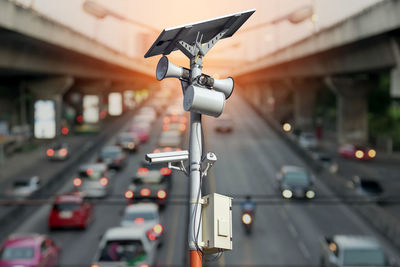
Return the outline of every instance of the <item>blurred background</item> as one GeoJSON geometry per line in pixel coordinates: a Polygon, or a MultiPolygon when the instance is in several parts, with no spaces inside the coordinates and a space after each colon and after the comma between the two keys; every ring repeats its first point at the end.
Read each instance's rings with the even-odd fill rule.
{"type": "MultiPolygon", "coordinates": [[[[218,118],[203,116],[204,152],[213,151],[219,159],[201,186],[204,195],[215,192],[233,197],[233,251],[204,257],[204,266],[400,266],[400,0],[295,0],[203,1],[199,3],[183,1],[83,0],[0,0],[0,242],[0,266],[188,266],[187,244],[189,188],[188,177],[164,164],[149,165],[144,160],[145,153],[186,150],[189,142],[189,114],[183,110],[183,96],[179,79],[156,80],[155,73],[159,56],[143,58],[163,29],[252,9],[257,10],[232,37],[220,40],[205,58],[203,72],[218,80],[233,76],[235,83],[233,94],[226,102],[224,113],[218,118]]],[[[178,50],[167,56],[177,66],[189,67],[189,60],[178,50]]]]}

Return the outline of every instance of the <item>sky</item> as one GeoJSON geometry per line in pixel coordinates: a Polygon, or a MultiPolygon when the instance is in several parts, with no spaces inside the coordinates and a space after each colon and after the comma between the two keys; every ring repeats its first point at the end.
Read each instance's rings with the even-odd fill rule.
{"type": "MultiPolygon", "coordinates": [[[[256,12],[243,26],[243,31],[248,27],[262,23],[291,12],[297,8],[306,5],[312,5],[316,14],[314,23],[310,20],[294,25],[287,22],[283,22],[276,26],[268,26],[247,33],[237,34],[230,38],[221,40],[207,56],[220,59],[231,60],[255,60],[279,48],[286,46],[350,16],[376,3],[384,0],[245,0],[208,0],[196,1],[174,0],[94,0],[108,8],[129,18],[162,30],[162,29],[212,18],[255,8],[256,12]]],[[[38,12],[53,19],[132,57],[142,58],[145,53],[157,36],[138,26],[133,25],[108,17],[102,20],[96,19],[83,11],[82,6],[83,0],[13,0],[30,6],[38,12]]]]}

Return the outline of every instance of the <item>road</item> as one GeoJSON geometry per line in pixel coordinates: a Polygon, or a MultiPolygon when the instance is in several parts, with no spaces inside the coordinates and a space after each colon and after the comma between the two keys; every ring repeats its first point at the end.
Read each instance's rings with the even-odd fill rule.
{"type": "MultiPolygon", "coordinates": [[[[233,211],[233,251],[224,253],[218,264],[227,266],[260,265],[280,266],[297,265],[308,266],[319,263],[320,250],[319,245],[319,240],[323,235],[342,234],[367,234],[376,236],[394,257],[398,252],[365,222],[352,212],[349,207],[342,205],[314,205],[312,201],[302,202],[283,201],[278,204],[263,204],[257,206],[254,231],[250,237],[246,235],[241,227],[240,216],[240,206],[234,205],[233,211]]],[[[296,165],[306,167],[306,163],[294,153],[290,149],[262,119],[239,97],[234,95],[227,103],[225,112],[231,115],[235,123],[235,131],[230,134],[218,134],[213,131],[216,120],[211,118],[206,120],[206,135],[207,149],[216,153],[218,159],[209,178],[210,191],[232,196],[242,197],[246,195],[269,196],[279,194],[276,188],[276,174],[283,165],[296,165]]],[[[317,196],[334,197],[329,189],[325,187],[317,177],[316,186],[317,196]]]]}
{"type": "MultiPolygon", "coordinates": [[[[233,251],[226,252],[216,261],[207,263],[208,265],[231,266],[250,266],[254,265],[273,266],[310,266],[318,264],[320,255],[319,240],[323,235],[342,234],[363,234],[374,235],[393,257],[398,252],[384,239],[345,205],[333,205],[313,204],[313,201],[303,202],[282,201],[273,204],[265,201],[257,206],[255,223],[252,235],[247,236],[241,228],[239,202],[245,195],[255,195],[259,199],[266,199],[266,196],[279,196],[275,186],[275,176],[282,165],[291,164],[305,166],[304,162],[295,154],[290,149],[240,97],[234,96],[227,101],[226,110],[234,119],[236,125],[232,134],[218,134],[213,131],[216,122],[215,118],[206,118],[204,130],[207,151],[216,153],[218,160],[208,178],[204,191],[218,193],[236,197],[233,213],[233,251]]],[[[124,205],[109,205],[98,203],[96,207],[96,219],[86,231],[50,231],[46,228],[50,205],[44,205],[23,222],[15,223],[15,232],[36,232],[50,234],[63,248],[61,265],[84,266],[90,265],[101,235],[107,228],[119,225],[124,205]]],[[[188,179],[181,174],[174,173],[172,195],[174,201],[161,213],[166,232],[166,242],[158,252],[158,265],[183,266],[185,253],[186,241],[187,206],[182,203],[187,195],[188,179]]],[[[145,153],[153,150],[161,130],[161,118],[155,124],[149,143],[143,145],[138,153],[130,156],[128,166],[114,177],[113,196],[121,198],[132,176],[136,171],[145,153]]],[[[318,196],[333,196],[331,191],[322,184],[317,177],[316,190],[318,196]]],[[[71,189],[72,176],[70,181],[65,184],[60,191],[64,192],[71,189]]],[[[91,161],[96,160],[92,158],[86,160],[91,161]]]]}

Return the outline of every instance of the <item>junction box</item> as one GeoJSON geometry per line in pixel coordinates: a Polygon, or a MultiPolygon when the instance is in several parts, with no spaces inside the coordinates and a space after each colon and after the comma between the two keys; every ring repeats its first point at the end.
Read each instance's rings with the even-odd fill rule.
{"type": "Polygon", "coordinates": [[[221,250],[232,250],[232,198],[215,193],[202,197],[203,202],[202,213],[202,231],[203,249],[205,254],[211,254],[221,252],[221,250]]]}

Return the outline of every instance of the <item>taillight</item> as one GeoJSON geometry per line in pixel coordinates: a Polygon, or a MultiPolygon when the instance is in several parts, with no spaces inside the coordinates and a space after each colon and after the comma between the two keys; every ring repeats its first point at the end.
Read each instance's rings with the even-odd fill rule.
{"type": "Polygon", "coordinates": [[[76,118],[76,120],[78,123],[82,123],[83,121],[83,116],[82,115],[78,115],[76,118]]]}
{"type": "Polygon", "coordinates": [[[153,150],[153,153],[160,153],[161,152],[159,148],[157,148],[153,150]]]}
{"type": "Polygon", "coordinates": [[[102,177],[99,182],[101,182],[99,183],[103,186],[106,186],[108,183],[108,179],[106,177],[102,177]]]}
{"type": "Polygon", "coordinates": [[[153,228],[154,233],[155,233],[159,235],[163,232],[163,226],[160,224],[156,224],[153,228]]]}
{"type": "Polygon", "coordinates": [[[179,130],[182,132],[186,130],[186,128],[185,124],[180,124],[179,126],[179,130]]]}
{"type": "Polygon", "coordinates": [[[162,128],[163,131],[168,131],[169,129],[169,124],[164,124],[162,128]]]}
{"type": "Polygon", "coordinates": [[[47,149],[46,154],[49,158],[50,157],[54,156],[54,150],[52,149],[47,149]]]}
{"type": "Polygon", "coordinates": [[[151,191],[147,188],[144,188],[140,190],[140,195],[146,197],[150,195],[151,191]]]}
{"type": "Polygon", "coordinates": [[[92,168],[88,168],[86,172],[88,174],[86,175],[90,175],[89,176],[93,174],[93,169],[92,168]]]}
{"type": "Polygon", "coordinates": [[[172,152],[172,147],[165,147],[163,150],[163,152],[172,152]]]}
{"type": "Polygon", "coordinates": [[[67,135],[69,133],[69,129],[67,127],[63,127],[61,130],[62,135],[67,135]]]}
{"type": "Polygon", "coordinates": [[[134,195],[134,194],[131,190],[127,190],[125,193],[125,198],[128,199],[132,199],[134,195]]]}
{"type": "Polygon", "coordinates": [[[142,264],[138,267],[149,267],[149,265],[147,264],[142,264]]]}
{"type": "Polygon", "coordinates": [[[139,175],[147,175],[149,171],[147,168],[139,168],[137,172],[139,175]]]}
{"type": "Polygon", "coordinates": [[[99,265],[97,264],[92,264],[91,267],[99,267],[99,265]]]}
{"type": "Polygon", "coordinates": [[[66,148],[63,148],[59,150],[58,154],[63,157],[67,156],[68,152],[66,148]]]}
{"type": "Polygon", "coordinates": [[[144,224],[145,221],[143,217],[137,217],[139,218],[135,218],[134,223],[140,225],[144,224]]]}
{"type": "Polygon", "coordinates": [[[164,124],[168,124],[170,122],[170,118],[168,117],[164,117],[163,120],[164,124]]]}
{"type": "Polygon", "coordinates": [[[77,187],[81,186],[82,182],[83,181],[79,178],[75,178],[73,181],[73,185],[77,187]]]}
{"type": "Polygon", "coordinates": [[[160,199],[165,199],[167,195],[165,190],[159,190],[157,193],[157,197],[160,199]]]}
{"type": "Polygon", "coordinates": [[[164,167],[160,169],[161,176],[162,175],[170,175],[172,171],[168,167],[164,167]]]}
{"type": "Polygon", "coordinates": [[[157,238],[157,237],[153,231],[153,229],[151,229],[146,232],[146,233],[148,237],[149,240],[152,241],[156,240],[157,238]]]}
{"type": "Polygon", "coordinates": [[[187,118],[182,116],[180,119],[180,122],[184,124],[186,124],[187,120],[187,118]]]}

